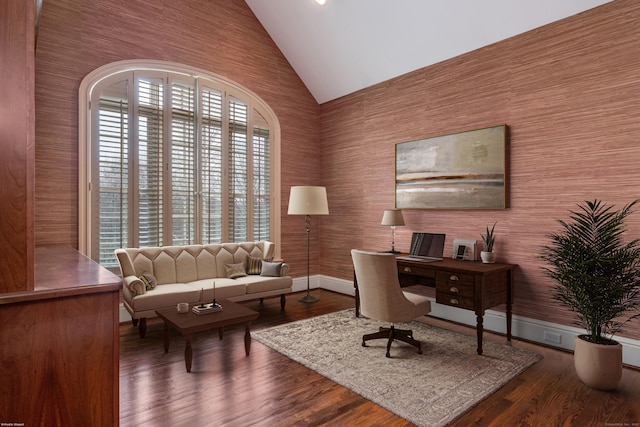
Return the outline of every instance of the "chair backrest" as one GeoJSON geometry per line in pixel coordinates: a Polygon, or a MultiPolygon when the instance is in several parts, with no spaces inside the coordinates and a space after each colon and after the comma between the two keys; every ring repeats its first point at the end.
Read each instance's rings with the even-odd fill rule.
{"type": "Polygon", "coordinates": [[[394,254],[362,251],[352,248],[351,252],[360,299],[360,310],[364,316],[374,319],[389,322],[405,322],[415,319],[415,305],[404,296],[399,283],[396,260],[394,254]]]}

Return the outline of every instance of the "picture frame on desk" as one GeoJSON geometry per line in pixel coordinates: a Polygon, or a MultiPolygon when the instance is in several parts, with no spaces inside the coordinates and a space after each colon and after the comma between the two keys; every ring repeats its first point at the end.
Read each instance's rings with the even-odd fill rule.
{"type": "Polygon", "coordinates": [[[461,259],[465,261],[476,261],[477,251],[477,241],[472,239],[454,239],[453,246],[452,259],[461,259]],[[461,248],[464,248],[464,250],[461,254],[461,248]]]}

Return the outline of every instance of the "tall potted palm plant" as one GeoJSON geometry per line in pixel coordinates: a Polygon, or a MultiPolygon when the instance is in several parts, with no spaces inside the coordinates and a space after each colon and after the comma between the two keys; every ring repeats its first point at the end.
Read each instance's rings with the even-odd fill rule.
{"type": "Polygon", "coordinates": [[[594,388],[605,390],[615,388],[622,375],[622,346],[612,338],[630,320],[640,316],[640,239],[625,241],[624,236],[626,229],[625,220],[632,212],[632,208],[639,200],[633,201],[619,211],[597,200],[577,204],[579,209],[572,211],[568,221],[559,220],[561,231],[547,235],[552,242],[543,248],[541,258],[549,264],[544,269],[546,275],[554,280],[553,298],[576,314],[576,324],[588,332],[575,338],[574,363],[577,374],[584,383],[594,388]]]}

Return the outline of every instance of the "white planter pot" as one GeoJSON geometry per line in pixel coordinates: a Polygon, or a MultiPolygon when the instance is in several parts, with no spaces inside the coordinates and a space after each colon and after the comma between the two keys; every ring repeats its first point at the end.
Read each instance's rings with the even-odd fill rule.
{"type": "Polygon", "coordinates": [[[574,362],[575,369],[578,376],[583,383],[595,389],[602,390],[610,390],[616,387],[622,376],[622,345],[618,343],[611,345],[596,344],[583,340],[578,336],[575,337],[574,362]]]}
{"type": "Polygon", "coordinates": [[[496,254],[492,252],[482,251],[481,250],[481,254],[480,254],[482,262],[485,263],[495,263],[496,254]]]}

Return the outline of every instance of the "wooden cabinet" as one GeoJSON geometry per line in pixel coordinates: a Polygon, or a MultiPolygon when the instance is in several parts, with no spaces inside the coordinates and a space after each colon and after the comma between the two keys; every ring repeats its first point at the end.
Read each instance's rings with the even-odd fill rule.
{"type": "Polygon", "coordinates": [[[119,424],[119,342],[118,295],[121,279],[69,247],[55,246],[36,248],[35,289],[30,292],[0,294],[0,413],[0,421],[29,426],[114,426],[119,424]]]}
{"type": "MultiPolygon", "coordinates": [[[[504,263],[486,264],[475,262],[447,259],[431,262],[412,261],[397,259],[399,284],[403,287],[417,285],[421,285],[435,288],[436,303],[458,308],[474,311],[476,315],[477,345],[477,353],[482,355],[483,316],[486,309],[502,304],[506,304],[507,339],[511,340],[511,325],[514,281],[513,276],[517,265],[504,263]]],[[[359,296],[354,273],[354,282],[356,301],[356,315],[359,316],[359,296]]]]}
{"type": "Polygon", "coordinates": [[[1,0],[0,6],[0,165],[0,422],[5,425],[46,426],[113,426],[119,423],[119,395],[118,293],[121,283],[119,278],[68,247],[34,248],[35,123],[35,31],[37,8],[42,2],[31,0],[1,0]]]}
{"type": "MultiPolygon", "coordinates": [[[[34,33],[35,5],[33,0],[1,0],[0,5],[0,267],[0,293],[28,291],[34,289],[34,244],[35,144],[35,38],[34,33]]],[[[0,422],[4,421],[0,412],[0,422]]]]}

